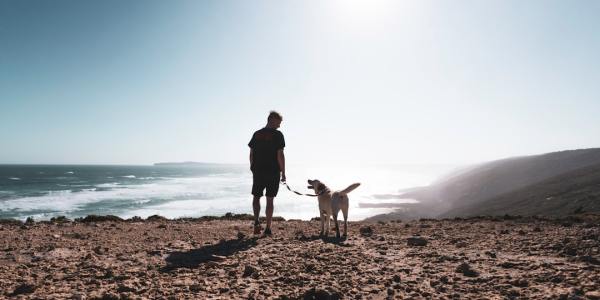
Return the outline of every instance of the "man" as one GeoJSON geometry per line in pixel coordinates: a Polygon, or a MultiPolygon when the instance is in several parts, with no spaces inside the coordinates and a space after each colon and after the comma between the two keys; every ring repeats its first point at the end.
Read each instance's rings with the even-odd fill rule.
{"type": "Polygon", "coordinates": [[[251,170],[253,174],[253,184],[252,188],[254,219],[254,234],[259,234],[261,229],[259,220],[260,208],[260,199],[263,195],[263,190],[266,190],[266,227],[264,231],[264,235],[271,235],[271,226],[273,211],[274,210],[273,201],[278,192],[280,179],[286,181],[285,168],[285,159],[283,151],[285,143],[283,134],[278,129],[282,121],[282,116],[277,112],[271,111],[268,117],[267,126],[254,133],[248,145],[250,148],[250,160],[251,170]]]}

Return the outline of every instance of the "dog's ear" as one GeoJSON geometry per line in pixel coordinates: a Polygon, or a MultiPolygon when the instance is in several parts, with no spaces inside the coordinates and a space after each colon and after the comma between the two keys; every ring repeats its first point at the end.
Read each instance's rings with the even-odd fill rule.
{"type": "Polygon", "coordinates": [[[317,185],[317,189],[320,193],[320,191],[325,190],[325,185],[321,183],[319,183],[318,187],[317,185]]]}

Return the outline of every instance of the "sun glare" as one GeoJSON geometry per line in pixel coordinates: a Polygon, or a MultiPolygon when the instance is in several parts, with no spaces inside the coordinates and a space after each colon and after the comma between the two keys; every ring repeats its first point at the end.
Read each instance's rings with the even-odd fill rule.
{"type": "Polygon", "coordinates": [[[382,23],[392,15],[394,10],[398,8],[400,1],[384,0],[335,0],[332,1],[335,18],[340,22],[346,26],[355,26],[364,29],[375,26],[382,23]]]}

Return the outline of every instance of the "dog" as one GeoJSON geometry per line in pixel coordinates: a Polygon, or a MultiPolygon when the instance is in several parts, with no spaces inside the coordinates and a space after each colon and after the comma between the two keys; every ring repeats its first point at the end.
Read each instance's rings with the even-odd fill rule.
{"type": "Polygon", "coordinates": [[[347,237],[347,223],[349,203],[349,197],[346,195],[358,187],[361,183],[356,183],[352,184],[345,189],[340,191],[336,191],[332,192],[327,186],[318,180],[312,180],[308,179],[309,189],[313,189],[318,196],[321,227],[320,236],[329,236],[330,223],[331,217],[333,217],[336,233],[336,238],[340,238],[340,233],[338,221],[338,214],[340,210],[342,211],[344,220],[344,230],[343,237],[347,237]]]}

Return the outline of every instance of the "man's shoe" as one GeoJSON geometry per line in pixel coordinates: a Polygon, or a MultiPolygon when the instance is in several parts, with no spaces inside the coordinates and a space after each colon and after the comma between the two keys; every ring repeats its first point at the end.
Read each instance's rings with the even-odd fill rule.
{"type": "Polygon", "coordinates": [[[266,228],[263,233],[263,235],[268,236],[272,235],[271,229],[270,228],[266,228]]]}
{"type": "Polygon", "coordinates": [[[256,235],[260,234],[261,233],[261,229],[262,229],[260,225],[256,224],[255,226],[254,224],[254,229],[253,233],[256,235]]]}

